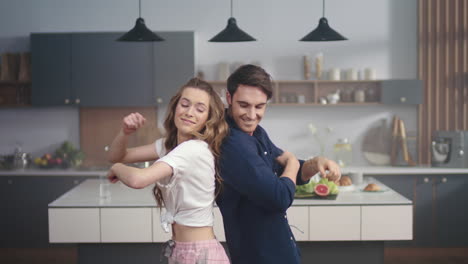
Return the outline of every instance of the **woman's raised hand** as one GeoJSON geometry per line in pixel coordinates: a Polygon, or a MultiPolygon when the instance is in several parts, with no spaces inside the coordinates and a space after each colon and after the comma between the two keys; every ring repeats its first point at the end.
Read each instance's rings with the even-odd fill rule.
{"type": "Polygon", "coordinates": [[[122,130],[125,135],[129,135],[133,133],[141,127],[146,123],[146,120],[140,113],[136,112],[130,114],[125,117],[124,118],[122,124],[122,130]]]}

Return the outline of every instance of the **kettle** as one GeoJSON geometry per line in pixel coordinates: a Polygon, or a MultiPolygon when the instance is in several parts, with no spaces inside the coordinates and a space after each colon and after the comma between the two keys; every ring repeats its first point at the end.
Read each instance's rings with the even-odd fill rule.
{"type": "Polygon", "coordinates": [[[15,150],[13,157],[14,156],[13,164],[14,162],[14,168],[19,169],[26,169],[30,163],[31,161],[31,156],[29,153],[23,152],[22,151],[20,147],[17,147],[15,150]]]}

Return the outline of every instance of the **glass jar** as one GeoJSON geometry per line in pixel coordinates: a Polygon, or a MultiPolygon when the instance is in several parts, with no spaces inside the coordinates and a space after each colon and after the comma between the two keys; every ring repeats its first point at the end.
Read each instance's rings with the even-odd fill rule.
{"type": "Polygon", "coordinates": [[[365,102],[365,94],[364,90],[360,89],[354,91],[354,100],[355,102],[360,103],[365,102]]]}
{"type": "Polygon", "coordinates": [[[337,143],[334,146],[334,157],[336,162],[342,167],[350,166],[352,162],[352,147],[347,138],[341,138],[343,139],[338,139],[337,143]]]}

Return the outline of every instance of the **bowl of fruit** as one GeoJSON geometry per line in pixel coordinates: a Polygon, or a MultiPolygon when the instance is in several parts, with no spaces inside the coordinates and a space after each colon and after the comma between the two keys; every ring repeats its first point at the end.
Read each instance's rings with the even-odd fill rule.
{"type": "Polygon", "coordinates": [[[54,154],[48,153],[34,159],[34,163],[40,168],[46,169],[53,168],[60,168],[64,169],[72,167],[79,167],[84,159],[84,153],[75,147],[72,143],[66,141],[61,144],[61,146],[55,150],[54,154]]]}

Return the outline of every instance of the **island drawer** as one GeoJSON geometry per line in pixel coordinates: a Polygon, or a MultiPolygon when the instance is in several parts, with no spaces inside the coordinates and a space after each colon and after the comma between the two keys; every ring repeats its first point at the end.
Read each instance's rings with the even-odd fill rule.
{"type": "Polygon", "coordinates": [[[48,209],[49,225],[49,243],[89,243],[100,242],[99,208],[53,208],[48,209]]]}

